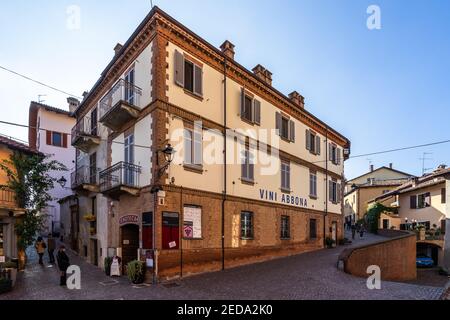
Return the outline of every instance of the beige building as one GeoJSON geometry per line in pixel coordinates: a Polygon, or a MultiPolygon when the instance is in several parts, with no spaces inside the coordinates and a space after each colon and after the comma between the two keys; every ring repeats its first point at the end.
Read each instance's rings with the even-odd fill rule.
{"type": "Polygon", "coordinates": [[[344,204],[345,222],[355,222],[363,218],[367,211],[369,201],[377,197],[393,190],[408,180],[412,175],[399,171],[393,168],[392,163],[388,167],[384,166],[375,170],[373,166],[370,166],[370,171],[346,182],[345,187],[344,204]]]}
{"type": "MultiPolygon", "coordinates": [[[[434,259],[437,264],[441,265],[450,266],[450,240],[446,231],[449,227],[450,215],[450,169],[443,165],[431,173],[418,178],[413,178],[390,192],[375,198],[372,202],[378,202],[382,201],[398,208],[398,216],[396,217],[400,222],[400,229],[412,229],[418,225],[424,225],[427,232],[425,239],[418,239],[418,253],[423,253],[428,255],[434,259]]],[[[384,222],[384,227],[389,227],[389,222],[384,222]]],[[[381,218],[388,221],[388,217],[381,218]]]]}
{"type": "Polygon", "coordinates": [[[236,61],[234,44],[226,40],[219,50],[155,6],[125,44],[115,46],[115,56],[75,113],[78,121],[72,132],[72,144],[80,151],[72,182],[79,199],[97,199],[90,210],[73,201],[73,216],[82,217],[88,212],[94,216],[89,222],[92,228],[103,229],[98,254],[99,260],[113,253],[119,254],[125,263],[136,258],[143,249],[151,251],[159,278],[208,271],[323,248],[326,236],[338,240],[343,238],[343,209],[341,200],[344,163],[350,153],[350,141],[305,109],[304,98],[294,90],[288,97],[272,87],[272,73],[258,64],[251,72],[236,61]]]}

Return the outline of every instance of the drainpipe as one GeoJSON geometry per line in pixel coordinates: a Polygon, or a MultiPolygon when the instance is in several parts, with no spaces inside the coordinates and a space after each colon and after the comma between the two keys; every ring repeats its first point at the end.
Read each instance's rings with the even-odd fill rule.
{"type": "Polygon", "coordinates": [[[224,56],[224,104],[223,113],[224,111],[224,123],[223,127],[224,133],[223,132],[224,140],[224,153],[223,151],[224,159],[224,183],[222,201],[222,213],[221,211],[222,216],[221,233],[222,237],[221,241],[222,251],[222,270],[225,270],[225,225],[224,227],[225,221],[225,204],[227,192],[227,128],[227,77],[226,73],[227,69],[227,58],[228,57],[224,56]]]}
{"type": "MultiPolygon", "coordinates": [[[[183,276],[183,225],[181,225],[180,229],[179,227],[180,233],[180,278],[184,277],[183,276]]],[[[182,222],[184,221],[183,204],[183,186],[181,186],[180,197],[180,213],[179,218],[181,221],[182,222]],[[183,214],[183,219],[181,219],[181,218],[183,214]]]]}
{"type": "Polygon", "coordinates": [[[326,178],[325,183],[326,190],[325,191],[326,196],[325,199],[325,212],[324,216],[323,235],[323,239],[324,247],[326,247],[326,223],[328,212],[329,191],[328,172],[328,166],[329,156],[328,151],[329,153],[328,136],[328,128],[326,128],[325,139],[326,143],[325,150],[326,159],[325,174],[326,178]]]}

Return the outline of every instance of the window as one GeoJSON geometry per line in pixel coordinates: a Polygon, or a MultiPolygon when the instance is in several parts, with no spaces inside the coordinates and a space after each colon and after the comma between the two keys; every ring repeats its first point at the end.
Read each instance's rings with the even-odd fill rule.
{"type": "Polygon", "coordinates": [[[254,182],[254,162],[253,155],[248,149],[242,152],[241,177],[241,179],[244,181],[250,182],[254,182]]]}
{"type": "Polygon", "coordinates": [[[91,135],[96,136],[97,136],[97,108],[94,108],[91,113],[91,122],[90,126],[91,126],[90,130],[91,135]]]}
{"type": "Polygon", "coordinates": [[[316,198],[317,198],[317,176],[316,172],[310,172],[310,196],[316,198]]]}
{"type": "Polygon", "coordinates": [[[333,203],[339,203],[341,198],[340,191],[341,188],[339,182],[338,184],[336,180],[330,180],[329,183],[329,201],[333,203]]]}
{"type": "Polygon", "coordinates": [[[175,250],[179,249],[179,214],[175,212],[162,212],[162,248],[165,250],[175,250]]]}
{"type": "Polygon", "coordinates": [[[281,233],[280,235],[281,239],[290,239],[290,217],[288,216],[281,216],[281,233]]]}
{"type": "Polygon", "coordinates": [[[192,59],[187,59],[183,54],[176,50],[175,53],[175,83],[183,88],[188,91],[198,96],[203,96],[203,72],[202,67],[199,63],[195,63],[192,59]]]}
{"type": "Polygon", "coordinates": [[[441,191],[441,202],[442,204],[446,203],[446,188],[442,188],[441,191]]]}
{"type": "Polygon", "coordinates": [[[317,134],[307,128],[306,133],[306,149],[310,151],[310,153],[317,155],[320,155],[321,151],[321,142],[320,137],[316,135],[317,134]]]}
{"type": "Polygon", "coordinates": [[[50,131],[46,131],[46,141],[47,145],[51,145],[53,146],[67,148],[67,134],[65,134],[58,132],[50,131]]]}
{"type": "Polygon", "coordinates": [[[125,99],[129,104],[134,105],[135,103],[135,90],[134,86],[135,74],[134,68],[131,68],[125,76],[125,99]]]}
{"type": "Polygon", "coordinates": [[[330,143],[329,146],[329,161],[336,165],[340,165],[341,163],[341,149],[339,148],[334,144],[330,143]]]}
{"type": "Polygon", "coordinates": [[[289,191],[290,193],[290,163],[285,161],[282,161],[281,164],[281,189],[284,191],[289,191]]]}
{"type": "Polygon", "coordinates": [[[197,206],[185,206],[183,214],[183,238],[190,239],[202,239],[202,211],[201,207],[197,206]]]}
{"type": "Polygon", "coordinates": [[[96,157],[97,157],[96,153],[94,153],[89,156],[89,176],[90,174],[89,180],[90,184],[94,184],[94,186],[97,182],[97,174],[96,157]]]}
{"type": "Polygon", "coordinates": [[[244,239],[253,239],[253,213],[251,212],[241,212],[241,238],[244,239]]]}
{"type": "Polygon", "coordinates": [[[417,197],[416,195],[412,195],[411,197],[410,195],[410,208],[412,209],[416,209],[417,207],[417,197]]]}
{"type": "Polygon", "coordinates": [[[316,239],[317,237],[317,220],[315,219],[310,219],[309,228],[309,239],[316,239]]]}
{"type": "Polygon", "coordinates": [[[278,133],[282,138],[291,142],[295,142],[295,122],[287,117],[278,112],[276,114],[276,128],[278,131],[278,133]]]}
{"type": "Polygon", "coordinates": [[[254,98],[250,93],[246,92],[243,87],[241,90],[241,106],[240,113],[241,119],[251,123],[259,125],[260,124],[261,110],[261,105],[260,101],[254,98]]]}
{"type": "Polygon", "coordinates": [[[417,196],[417,208],[423,208],[430,207],[431,205],[431,197],[429,192],[427,193],[421,194],[417,196]]]}
{"type": "Polygon", "coordinates": [[[201,129],[196,128],[195,130],[186,128],[184,130],[184,161],[186,165],[202,166],[202,133],[201,129]]]}

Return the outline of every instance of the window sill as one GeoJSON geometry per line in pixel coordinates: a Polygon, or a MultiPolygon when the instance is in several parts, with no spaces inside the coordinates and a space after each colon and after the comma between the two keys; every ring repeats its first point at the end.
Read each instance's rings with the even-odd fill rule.
{"type": "Polygon", "coordinates": [[[253,186],[255,185],[255,181],[254,180],[244,179],[246,178],[242,178],[240,179],[242,184],[246,184],[247,185],[253,186]]]}
{"type": "Polygon", "coordinates": [[[195,241],[204,240],[204,238],[187,238],[183,237],[182,240],[191,241],[191,240],[195,241]]]}
{"type": "Polygon", "coordinates": [[[254,240],[253,236],[252,238],[242,237],[241,237],[240,240],[254,240]]]}
{"type": "Polygon", "coordinates": [[[290,238],[280,238],[280,240],[284,241],[288,241],[292,239],[290,238]]]}
{"type": "Polygon", "coordinates": [[[289,140],[289,138],[284,137],[280,135],[281,140],[282,140],[288,143],[293,143],[294,141],[289,140]]]}
{"type": "Polygon", "coordinates": [[[318,196],[314,195],[309,195],[310,199],[317,200],[318,198],[318,196]]]}
{"type": "Polygon", "coordinates": [[[200,101],[203,101],[203,97],[196,94],[186,89],[183,89],[185,94],[186,94],[200,101]]]}
{"type": "Polygon", "coordinates": [[[258,125],[256,123],[252,121],[241,116],[242,117],[240,117],[242,121],[252,126],[258,125]]]}
{"type": "Polygon", "coordinates": [[[280,188],[281,192],[289,194],[293,193],[292,192],[292,190],[288,189],[280,188]]]}
{"type": "Polygon", "coordinates": [[[184,170],[200,174],[203,174],[204,170],[203,171],[203,166],[201,165],[183,164],[183,166],[184,170]]]}

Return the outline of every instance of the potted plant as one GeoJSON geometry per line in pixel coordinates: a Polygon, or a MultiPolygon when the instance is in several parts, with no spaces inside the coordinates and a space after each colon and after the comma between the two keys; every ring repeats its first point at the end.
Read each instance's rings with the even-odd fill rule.
{"type": "Polygon", "coordinates": [[[325,240],[325,241],[327,248],[332,248],[336,242],[336,241],[329,237],[328,236],[325,240]]]}
{"type": "Polygon", "coordinates": [[[2,266],[10,275],[10,279],[12,282],[12,286],[14,286],[16,282],[17,276],[17,264],[13,262],[7,262],[2,265],[2,266]]]}
{"type": "Polygon", "coordinates": [[[127,275],[130,281],[134,284],[140,284],[144,282],[145,278],[145,272],[146,270],[145,265],[142,261],[135,260],[130,262],[127,265],[127,275]]]}
{"type": "Polygon", "coordinates": [[[112,260],[114,260],[110,257],[105,257],[104,262],[104,270],[106,275],[109,276],[110,276],[111,272],[111,268],[112,260]]]}
{"type": "Polygon", "coordinates": [[[87,214],[83,216],[84,219],[89,222],[95,222],[96,220],[96,216],[91,214],[87,214]]]}
{"type": "Polygon", "coordinates": [[[0,277],[0,294],[10,292],[12,289],[12,281],[9,279],[2,277],[0,277]]]}

